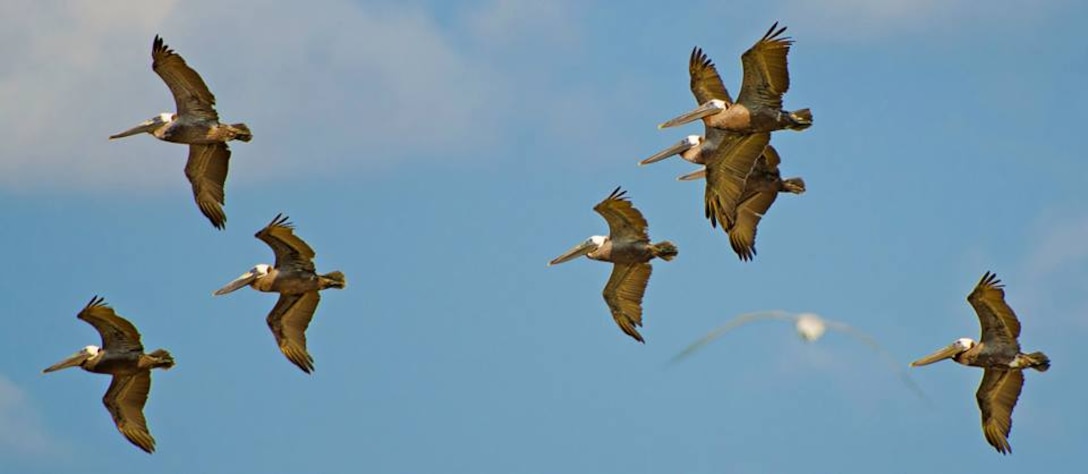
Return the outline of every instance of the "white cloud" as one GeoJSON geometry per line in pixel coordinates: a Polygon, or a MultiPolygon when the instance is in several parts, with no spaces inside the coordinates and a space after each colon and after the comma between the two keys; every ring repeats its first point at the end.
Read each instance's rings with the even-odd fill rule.
{"type": "Polygon", "coordinates": [[[9,452],[22,455],[41,455],[50,451],[52,444],[45,433],[33,407],[29,402],[24,392],[16,384],[0,374],[0,452],[9,452]]]}
{"type": "Polygon", "coordinates": [[[254,142],[234,145],[231,183],[240,184],[301,173],[329,173],[331,169],[383,166],[406,159],[444,160],[495,144],[502,126],[517,117],[511,106],[518,72],[494,50],[480,46],[488,41],[507,42],[546,31],[566,31],[562,6],[497,0],[455,17],[455,25],[413,5],[330,1],[317,8],[297,1],[274,5],[255,0],[225,3],[206,0],[136,3],[117,1],[0,5],[0,38],[8,69],[0,72],[0,101],[8,112],[0,116],[0,186],[8,190],[77,189],[170,190],[188,188],[182,173],[186,152],[183,146],[158,142],[147,135],[109,142],[106,137],[155,114],[174,109],[167,89],[150,69],[150,43],[157,32],[202,75],[217,97],[222,120],[249,123],[255,134],[254,142]]]}

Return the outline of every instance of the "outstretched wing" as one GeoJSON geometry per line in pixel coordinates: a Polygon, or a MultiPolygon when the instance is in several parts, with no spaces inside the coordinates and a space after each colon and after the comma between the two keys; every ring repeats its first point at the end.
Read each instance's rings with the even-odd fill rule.
{"type": "Polygon", "coordinates": [[[321,297],[317,291],[300,294],[282,294],[266,320],[281,350],[288,360],[307,373],[311,373],[314,369],[313,359],[307,349],[306,331],[312,319],[321,297]]]}
{"type": "Polygon", "coordinates": [[[151,383],[150,369],[130,375],[115,375],[102,401],[110,413],[118,429],[132,444],[149,453],[153,453],[155,449],[155,441],[149,432],[143,412],[149,394],[151,383]]]}
{"type": "Polygon", "coordinates": [[[736,222],[728,233],[730,245],[741,260],[746,261],[752,260],[756,254],[755,241],[758,226],[762,218],[777,198],[778,193],[774,191],[762,191],[748,196],[740,205],[737,211],[736,222]]]}
{"type": "Polygon", "coordinates": [[[719,75],[713,62],[699,47],[695,47],[692,52],[689,61],[690,88],[696,100],[697,104],[701,105],[713,99],[723,100],[726,104],[732,104],[733,102],[719,75]]]}
{"type": "Polygon", "coordinates": [[[981,328],[981,342],[985,344],[992,344],[996,343],[1019,346],[1017,339],[1020,335],[1021,327],[1015,314],[1004,300],[1004,286],[994,273],[986,272],[975,288],[967,298],[978,316],[981,328]]]}
{"type": "Polygon", "coordinates": [[[755,163],[771,139],[768,132],[748,135],[728,135],[715,150],[713,155],[706,165],[705,214],[714,228],[720,223],[727,232],[733,227],[737,214],[737,208],[743,196],[747,179],[755,163]]]}
{"type": "Polygon", "coordinates": [[[793,42],[791,38],[781,36],[787,27],[778,28],[777,21],[761,39],[742,55],[743,80],[738,99],[739,104],[757,104],[778,110],[782,108],[782,95],[788,91],[790,84],[787,60],[788,53],[793,42]]]}
{"type": "Polygon", "coordinates": [[[1024,379],[1021,370],[1013,370],[994,368],[987,368],[976,395],[977,401],[981,412],[982,430],[987,440],[995,449],[1003,454],[1011,453],[1011,447],[1007,440],[1012,424],[1011,416],[1021,391],[1024,379]]]}
{"type": "Polygon", "coordinates": [[[648,224],[642,214],[634,207],[626,196],[626,192],[617,187],[606,199],[594,206],[594,210],[606,220],[609,226],[611,240],[628,242],[649,241],[647,228],[648,224]]]}
{"type": "Polygon", "coordinates": [[[313,272],[315,268],[312,260],[315,256],[313,249],[305,242],[294,234],[294,225],[289,221],[287,216],[279,214],[264,228],[255,234],[255,237],[261,240],[271,247],[275,255],[275,266],[279,268],[288,266],[313,272]]]}
{"type": "Polygon", "coordinates": [[[185,173],[192,186],[194,198],[200,210],[211,222],[216,229],[225,229],[226,216],[222,206],[225,202],[225,196],[224,189],[231,153],[226,143],[215,143],[206,145],[198,144],[190,145],[188,161],[185,168],[185,173]]]}
{"type": "Polygon", "coordinates": [[[796,318],[784,311],[774,310],[776,311],[764,311],[742,314],[713,330],[691,344],[680,353],[672,358],[672,362],[674,363],[690,355],[699,349],[732,330],[747,323],[762,319],[794,320],[796,318]]]}
{"type": "Polygon", "coordinates": [[[642,301],[648,281],[652,272],[652,266],[648,263],[642,263],[624,264],[616,263],[602,294],[616,323],[624,333],[640,342],[645,342],[636,328],[642,326],[642,301]]]}
{"type": "Polygon", "coordinates": [[[130,352],[143,352],[140,334],[131,322],[121,317],[109,306],[105,304],[103,297],[95,296],[88,303],[78,314],[78,318],[91,324],[99,333],[101,337],[103,349],[107,351],[130,352]]]}
{"type": "Polygon", "coordinates": [[[210,121],[218,121],[218,116],[214,108],[215,98],[198,73],[188,66],[182,57],[166,46],[161,38],[157,34],[153,42],[152,56],[153,60],[152,68],[159,75],[169,88],[175,100],[178,116],[191,116],[210,121]]]}

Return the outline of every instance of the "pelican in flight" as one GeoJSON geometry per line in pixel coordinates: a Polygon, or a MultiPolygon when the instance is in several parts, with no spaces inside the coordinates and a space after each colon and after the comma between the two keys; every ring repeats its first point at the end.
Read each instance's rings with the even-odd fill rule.
{"type": "Polygon", "coordinates": [[[175,365],[174,359],[168,351],[161,348],[145,355],[140,334],[130,322],[120,316],[97,295],[78,313],[78,318],[91,324],[101,335],[102,347],[90,345],[69,357],[43,370],[46,373],[77,366],[89,372],[113,375],[112,381],[102,400],[112,417],[119,431],[133,444],[148,453],[153,453],[155,449],[155,440],[149,432],[143,412],[151,386],[151,370],[159,368],[166,370],[175,365]]]}
{"type": "Polygon", "coordinates": [[[157,34],[152,49],[152,68],[168,86],[175,100],[176,113],[162,113],[132,128],[109,137],[115,139],[143,133],[148,133],[161,140],[189,145],[189,157],[184,171],[191,184],[195,200],[201,211],[217,229],[225,228],[226,216],[222,207],[224,203],[224,188],[231,152],[226,142],[232,140],[250,141],[253,137],[249,129],[244,123],[229,124],[220,123],[215,107],[215,98],[198,73],[188,66],[182,57],[169,48],[157,34]]]}
{"type": "Polygon", "coordinates": [[[317,274],[313,261],[316,253],[308,244],[293,234],[294,227],[284,215],[278,214],[267,226],[254,235],[271,247],[275,255],[275,265],[259,264],[233,281],[212,293],[217,296],[232,292],[248,285],[258,291],[279,293],[280,297],[266,320],[281,350],[288,360],[308,374],[314,370],[313,359],[307,349],[306,331],[320,301],[319,291],[329,288],[343,289],[346,285],[346,279],[343,273],[336,271],[322,275],[317,274]]]}
{"type": "Polygon", "coordinates": [[[811,126],[813,117],[808,108],[790,112],[782,109],[782,96],[788,91],[790,84],[787,57],[793,41],[788,37],[781,36],[787,27],[778,28],[777,21],[767,33],[741,56],[743,71],[742,85],[736,101],[732,100],[713,66],[699,48],[694,49],[689,63],[692,79],[692,88],[700,105],[695,109],[663,123],[658,128],[667,128],[702,119],[706,127],[741,134],[768,132],[785,129],[804,130],[811,126]],[[696,89],[695,63],[698,59],[707,65],[706,69],[714,72],[700,77],[701,96],[696,89]]]}
{"type": "Polygon", "coordinates": [[[928,365],[945,359],[951,359],[960,364],[984,368],[984,374],[976,395],[981,414],[982,430],[988,443],[1002,454],[1011,453],[1011,446],[1008,441],[1012,423],[1011,417],[1024,383],[1023,370],[1029,368],[1044,372],[1050,368],[1050,359],[1043,352],[1022,353],[1018,340],[1021,328],[1016,315],[1004,299],[1004,286],[995,274],[987,271],[967,299],[977,314],[981,328],[981,341],[977,342],[969,338],[961,338],[944,348],[911,363],[911,367],[928,365]]]}
{"type": "Polygon", "coordinates": [[[751,261],[756,254],[755,239],[758,225],[776,199],[779,193],[803,194],[806,190],[804,180],[798,177],[783,179],[778,169],[780,158],[777,151],[769,144],[755,163],[746,181],[736,212],[736,220],[728,233],[731,246],[740,259],[744,261],[751,261]]]}
{"type": "Polygon", "coordinates": [[[593,207],[607,222],[609,227],[609,236],[594,235],[548,263],[549,266],[569,261],[583,255],[590,259],[614,263],[610,278],[603,291],[603,296],[615,321],[622,331],[639,342],[645,342],[636,328],[642,326],[642,300],[652,271],[651,260],[658,257],[668,262],[678,255],[678,248],[670,241],[651,243],[647,232],[648,223],[642,215],[625,196],[626,192],[617,187],[608,197],[593,207]]]}
{"type": "Polygon", "coordinates": [[[885,359],[896,372],[904,383],[923,400],[929,401],[922,390],[912,381],[907,373],[901,369],[894,357],[880,346],[873,337],[845,323],[825,319],[814,313],[802,313],[798,314],[777,310],[775,311],[764,311],[742,314],[713,330],[703,337],[694,342],[672,359],[673,363],[677,362],[730,331],[743,325],[760,320],[779,320],[792,322],[796,331],[802,340],[811,343],[818,341],[829,329],[849,335],[866,345],[885,359]]]}

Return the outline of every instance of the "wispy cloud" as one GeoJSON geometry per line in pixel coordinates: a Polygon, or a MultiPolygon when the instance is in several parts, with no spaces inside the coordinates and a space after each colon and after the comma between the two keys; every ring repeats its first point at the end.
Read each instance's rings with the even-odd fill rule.
{"type": "Polygon", "coordinates": [[[4,376],[0,374],[0,452],[7,452],[22,455],[40,455],[48,453],[53,445],[46,434],[37,416],[34,408],[27,398],[24,392],[13,382],[4,376]]]}
{"type": "Polygon", "coordinates": [[[330,1],[317,8],[292,2],[271,8],[261,1],[223,3],[198,0],[139,4],[118,1],[34,4],[28,13],[11,6],[0,7],[7,70],[0,73],[0,98],[8,112],[0,117],[0,184],[10,190],[51,188],[116,189],[154,189],[187,187],[181,171],[187,153],[182,146],[160,143],[144,136],[109,143],[105,137],[173,106],[167,89],[150,69],[150,42],[157,32],[201,74],[217,96],[219,113],[225,121],[248,123],[255,132],[254,142],[234,146],[235,153],[232,183],[243,183],[296,174],[387,165],[405,159],[446,160],[495,143],[504,124],[512,121],[518,71],[494,44],[507,44],[535,36],[559,38],[569,36],[548,31],[571,31],[561,3],[533,7],[536,3],[499,0],[478,5],[478,9],[441,19],[421,7],[399,3],[330,1]]]}

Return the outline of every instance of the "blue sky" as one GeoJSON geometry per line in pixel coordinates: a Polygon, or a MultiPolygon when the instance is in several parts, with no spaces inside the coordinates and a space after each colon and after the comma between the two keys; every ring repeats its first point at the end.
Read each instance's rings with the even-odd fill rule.
{"type": "Polygon", "coordinates": [[[1087,360],[1088,312],[1088,209],[1082,188],[1088,167],[1079,148],[1079,112],[1087,108],[1088,51],[1081,31],[1088,9],[1076,2],[954,1],[627,2],[623,8],[603,2],[482,0],[466,2],[327,2],[322,8],[252,1],[74,2],[0,5],[0,189],[8,270],[0,275],[9,330],[0,332],[0,459],[6,473],[136,472],[625,473],[931,472],[948,468],[995,472],[1069,472],[1080,463],[1088,431],[1079,361],[1087,360]],[[810,130],[775,134],[784,176],[803,176],[809,192],[781,197],[760,227],[757,260],[742,264],[703,217],[702,186],[673,180],[692,166],[675,160],[639,169],[635,163],[702,126],[658,131],[656,124],[692,107],[685,62],[693,45],[706,49],[732,92],[740,89],[739,55],[777,19],[794,38],[787,108],[812,107],[816,123],[810,130]],[[1013,456],[1001,457],[984,441],[974,396],[982,371],[947,362],[909,372],[934,403],[921,403],[868,347],[837,333],[807,345],[783,322],[746,325],[676,366],[666,362],[690,342],[737,314],[759,310],[807,311],[854,325],[878,339],[903,364],[961,337],[978,338],[978,324],[965,296],[986,270],[997,271],[1022,322],[1024,349],[1046,351],[1055,363],[1047,374],[1030,373],[1014,415],[1013,456]],[[198,212],[184,177],[185,148],[143,136],[110,142],[105,137],[173,106],[166,89],[150,69],[150,43],[156,33],[184,56],[216,93],[224,120],[249,123],[256,139],[235,145],[227,191],[228,230],[217,233],[198,212]],[[327,291],[308,334],[317,372],[307,377],[281,356],[263,320],[277,297],[248,290],[213,299],[211,291],[272,254],[253,234],[279,212],[287,213],[316,252],[319,271],[344,270],[349,288],[327,291]],[[99,337],[74,314],[97,293],[140,328],[146,348],[169,348],[179,365],[156,374],[146,413],[159,450],[150,457],[124,441],[100,403],[109,378],[73,370],[44,376],[40,370],[99,337]],[[608,231],[592,206],[621,184],[650,222],[651,237],[676,241],[680,257],[656,265],[645,299],[644,347],[616,329],[599,294],[611,267],[584,259],[546,269],[546,262],[583,238],[608,231]]]}

